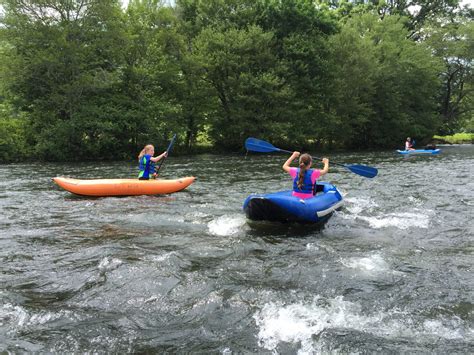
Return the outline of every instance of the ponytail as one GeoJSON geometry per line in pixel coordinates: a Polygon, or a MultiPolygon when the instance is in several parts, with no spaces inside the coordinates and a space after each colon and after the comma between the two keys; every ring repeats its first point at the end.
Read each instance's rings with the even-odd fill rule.
{"type": "Polygon", "coordinates": [[[310,155],[305,153],[300,156],[299,163],[299,172],[297,185],[300,190],[303,186],[305,174],[309,166],[312,161],[312,159],[310,155]]]}
{"type": "Polygon", "coordinates": [[[145,148],[143,148],[139,154],[138,157],[139,162],[140,160],[145,154],[145,148]]]}
{"type": "Polygon", "coordinates": [[[145,146],[141,151],[138,156],[138,160],[139,162],[141,158],[145,155],[146,155],[146,153],[152,149],[154,149],[153,145],[149,144],[145,146]]]}

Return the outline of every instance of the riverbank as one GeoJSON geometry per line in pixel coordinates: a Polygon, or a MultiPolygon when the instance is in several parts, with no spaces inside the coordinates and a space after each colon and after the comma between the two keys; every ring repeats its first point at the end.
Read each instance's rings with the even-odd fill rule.
{"type": "Polygon", "coordinates": [[[453,135],[442,136],[436,135],[433,137],[433,141],[437,144],[474,144],[474,133],[457,133],[453,135]]]}

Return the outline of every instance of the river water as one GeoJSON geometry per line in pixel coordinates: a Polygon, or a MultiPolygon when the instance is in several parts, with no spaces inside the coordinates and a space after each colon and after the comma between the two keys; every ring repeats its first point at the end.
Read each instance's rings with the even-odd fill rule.
{"type": "Polygon", "coordinates": [[[166,196],[147,196],[112,198],[87,198],[75,196],[54,186],[50,178],[60,175],[81,178],[135,177],[136,167],[134,162],[49,164],[17,164],[0,166],[0,352],[121,352],[278,353],[284,354],[345,353],[472,353],[474,349],[474,242],[474,183],[474,146],[445,147],[439,156],[402,157],[393,152],[332,154],[329,158],[341,163],[363,164],[378,167],[379,175],[374,179],[363,178],[343,168],[333,168],[324,180],[334,183],[344,195],[345,207],[333,215],[322,231],[306,226],[248,222],[242,211],[242,203],[249,193],[290,189],[291,182],[281,169],[287,155],[206,155],[168,158],[163,169],[163,177],[197,176],[198,180],[185,191],[166,196]]]}

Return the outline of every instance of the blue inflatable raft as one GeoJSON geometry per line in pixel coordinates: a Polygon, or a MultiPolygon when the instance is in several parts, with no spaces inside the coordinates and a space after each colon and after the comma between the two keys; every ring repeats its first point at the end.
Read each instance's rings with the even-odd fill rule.
{"type": "Polygon", "coordinates": [[[330,218],[334,211],[342,207],[343,203],[342,196],[335,186],[331,184],[322,182],[318,182],[316,188],[317,193],[314,198],[302,199],[292,196],[292,191],[284,191],[266,194],[253,194],[247,197],[244,203],[243,208],[246,215],[250,220],[259,221],[263,220],[268,221],[310,223],[324,224],[330,218]]]}
{"type": "Polygon", "coordinates": [[[439,154],[441,151],[441,149],[417,149],[415,150],[397,150],[398,153],[404,155],[409,155],[428,154],[439,154]]]}

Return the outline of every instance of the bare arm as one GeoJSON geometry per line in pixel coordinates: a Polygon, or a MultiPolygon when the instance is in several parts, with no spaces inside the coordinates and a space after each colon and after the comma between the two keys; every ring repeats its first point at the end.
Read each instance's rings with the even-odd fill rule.
{"type": "Polygon", "coordinates": [[[167,152],[166,151],[160,155],[155,157],[151,157],[150,160],[156,163],[157,162],[162,159],[162,158],[167,156],[167,152]]]}
{"type": "Polygon", "coordinates": [[[290,170],[290,166],[292,162],[292,161],[300,156],[300,153],[296,151],[292,153],[292,154],[288,160],[284,163],[282,167],[284,171],[288,172],[288,174],[290,170]]]}
{"type": "Polygon", "coordinates": [[[329,169],[329,160],[327,158],[323,158],[322,161],[324,165],[323,169],[321,170],[320,171],[320,176],[322,176],[328,173],[329,169]]]}

